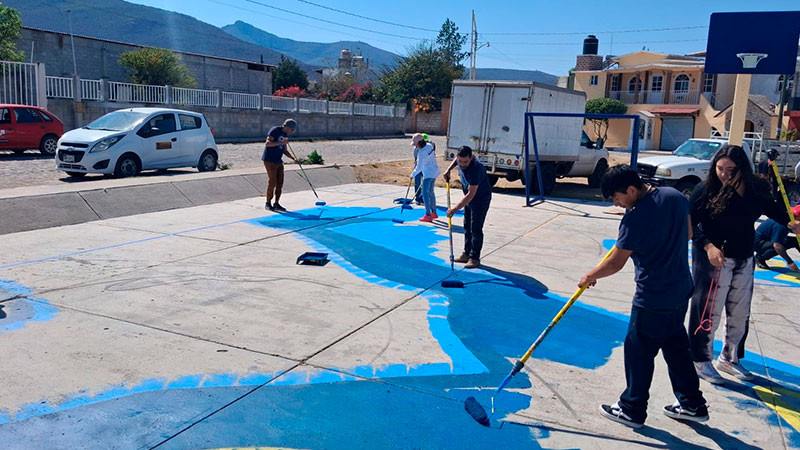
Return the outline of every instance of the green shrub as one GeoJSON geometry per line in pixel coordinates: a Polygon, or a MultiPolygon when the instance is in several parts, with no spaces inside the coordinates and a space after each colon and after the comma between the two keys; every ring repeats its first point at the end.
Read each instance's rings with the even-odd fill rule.
{"type": "Polygon", "coordinates": [[[324,164],[324,160],[320,154],[315,150],[317,149],[313,150],[311,154],[309,154],[307,159],[310,164],[324,164]]]}

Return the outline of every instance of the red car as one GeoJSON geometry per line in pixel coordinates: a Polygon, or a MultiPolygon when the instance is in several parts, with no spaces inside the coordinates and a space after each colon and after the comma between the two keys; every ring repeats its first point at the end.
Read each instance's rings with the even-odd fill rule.
{"type": "Polygon", "coordinates": [[[10,104],[0,104],[0,150],[11,150],[19,154],[28,149],[38,149],[42,155],[51,156],[56,154],[58,140],[64,132],[63,124],[59,118],[42,108],[34,106],[10,104]]]}

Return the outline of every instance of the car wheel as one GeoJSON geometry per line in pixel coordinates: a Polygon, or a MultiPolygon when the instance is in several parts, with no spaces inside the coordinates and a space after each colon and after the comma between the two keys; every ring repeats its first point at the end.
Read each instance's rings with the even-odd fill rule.
{"type": "Polygon", "coordinates": [[[217,166],[217,157],[214,151],[206,150],[201,156],[197,166],[199,172],[205,172],[212,171],[216,170],[217,166]]]}
{"type": "Polygon", "coordinates": [[[69,177],[74,178],[82,178],[86,176],[88,174],[84,172],[80,172],[66,171],[66,173],[69,177]]]}
{"type": "Polygon", "coordinates": [[[608,163],[603,159],[597,162],[594,172],[588,177],[588,183],[589,187],[596,188],[600,187],[603,175],[604,175],[608,168],[608,163]]]}
{"type": "MultiPolygon", "coordinates": [[[[557,174],[554,163],[549,162],[541,163],[544,195],[548,195],[552,192],[556,185],[556,180],[557,174]]],[[[536,166],[532,164],[531,171],[531,193],[538,195],[539,193],[538,177],[536,171],[536,166]]],[[[524,183],[527,180],[523,180],[524,183]]]]}
{"type": "Polygon", "coordinates": [[[686,180],[679,183],[674,187],[688,199],[690,198],[694,189],[698,182],[690,180],[686,180]]]}
{"type": "Polygon", "coordinates": [[[56,154],[58,138],[53,135],[47,135],[41,141],[39,149],[41,154],[45,156],[53,156],[56,154]]]}
{"type": "Polygon", "coordinates": [[[138,175],[141,170],[141,164],[138,157],[133,154],[129,153],[121,156],[118,160],[115,168],[114,175],[119,178],[132,177],[138,175]]]}

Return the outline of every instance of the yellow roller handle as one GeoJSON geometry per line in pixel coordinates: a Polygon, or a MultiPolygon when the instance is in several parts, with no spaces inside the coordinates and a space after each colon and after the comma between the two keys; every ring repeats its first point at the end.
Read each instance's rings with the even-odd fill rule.
{"type": "MultiPolygon", "coordinates": [[[[790,223],[793,227],[796,222],[791,206],[782,181],[782,178],[776,165],[774,161],[769,161],[775,175],[788,215],[790,219],[790,223]]],[[[799,245],[800,243],[800,234],[794,233],[799,245]]]]}

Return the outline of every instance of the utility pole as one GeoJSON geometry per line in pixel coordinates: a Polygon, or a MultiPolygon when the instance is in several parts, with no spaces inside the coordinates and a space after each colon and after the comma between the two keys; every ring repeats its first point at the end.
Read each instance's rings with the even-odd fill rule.
{"type": "Polygon", "coordinates": [[[72,27],[71,16],[71,10],[67,10],[70,32],[71,40],[72,53],[73,63],[74,72],[73,75],[77,75],[77,69],[75,53],[74,40],[74,36],[72,27]]]}
{"type": "Polygon", "coordinates": [[[472,21],[471,36],[470,59],[470,67],[469,80],[475,80],[476,64],[477,42],[477,29],[475,15],[474,10],[472,10],[472,21]]]}

